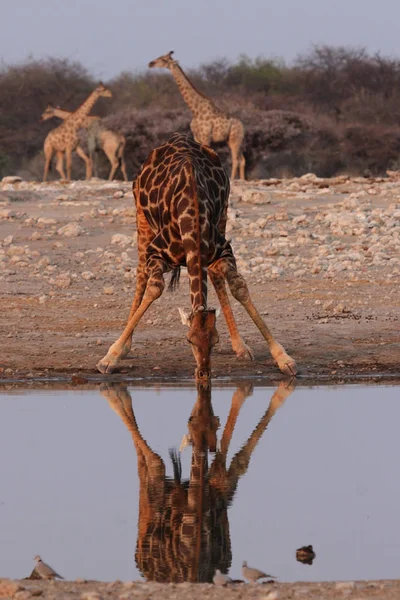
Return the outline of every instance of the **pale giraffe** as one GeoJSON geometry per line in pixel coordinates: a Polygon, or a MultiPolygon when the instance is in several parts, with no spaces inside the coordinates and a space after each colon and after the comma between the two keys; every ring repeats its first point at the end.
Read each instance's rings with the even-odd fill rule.
{"type": "MultiPolygon", "coordinates": [[[[87,130],[87,141],[90,159],[94,167],[94,173],[97,177],[97,152],[102,149],[110,163],[111,167],[108,180],[112,181],[117,170],[120,166],[125,181],[128,181],[124,156],[124,151],[126,143],[126,139],[122,134],[106,128],[101,122],[100,117],[94,116],[87,116],[83,122],[81,127],[87,130]]],[[[42,121],[55,117],[59,118],[63,120],[67,119],[72,113],[59,107],[55,107],[49,104],[41,116],[42,121]]]]}
{"type": "Polygon", "coordinates": [[[43,181],[46,181],[52,156],[56,151],[57,157],[57,169],[64,180],[62,162],[64,152],[66,156],[67,176],[67,180],[71,179],[72,152],[76,150],[79,155],[86,162],[86,179],[90,179],[92,168],[91,161],[79,146],[79,141],[78,132],[96,101],[101,97],[111,97],[112,93],[101,82],[97,88],[93,91],[81,106],[75,111],[59,126],[50,132],[46,138],[44,146],[45,162],[43,181]]]}
{"type": "Polygon", "coordinates": [[[231,180],[235,178],[239,166],[240,179],[245,179],[245,158],[243,154],[244,130],[243,124],[239,119],[231,117],[222,111],[208,98],[196,89],[176,60],[172,56],[174,52],[172,51],[157,58],[149,63],[149,68],[166,68],[170,70],[178,86],[183,98],[193,115],[190,127],[195,140],[200,143],[209,146],[214,142],[227,142],[231,152],[232,161],[231,180]]]}
{"type": "Polygon", "coordinates": [[[136,209],[139,260],[137,269],[136,290],[127,325],[121,335],[97,366],[102,373],[110,373],[130,351],[133,331],[148,308],[162,293],[164,288],[164,273],[173,270],[172,285],[177,282],[181,265],[188,268],[192,312],[188,319],[189,331],[187,338],[191,345],[197,366],[195,376],[199,379],[208,379],[211,374],[210,360],[211,350],[218,340],[218,334],[215,327],[215,311],[207,308],[207,272],[214,285],[226,319],[234,351],[240,356],[252,356],[251,350],[244,343],[238,331],[224,284],[226,278],[232,294],[244,307],[266,340],[272,356],[284,374],[296,375],[296,363],[272,335],[252,301],[244,278],[238,273],[231,245],[225,238],[225,233],[229,191],[229,180],[215,152],[206,146],[201,146],[187,136],[175,133],[169,141],[153,151],[146,160],[133,185],[136,209]]]}
{"type": "Polygon", "coordinates": [[[180,458],[176,451],[170,451],[174,473],[174,478],[167,477],[164,461],[151,448],[141,434],[133,411],[130,393],[125,384],[109,384],[101,386],[101,392],[129,430],[136,450],[139,482],[139,500],[138,533],[135,556],[137,566],[148,581],[169,582],[211,582],[216,569],[228,572],[232,558],[228,513],[228,508],[232,502],[240,479],[247,471],[252,454],[274,414],[294,389],[294,385],[281,383],[273,395],[268,408],[244,446],[233,458],[229,466],[226,465],[228,449],[241,407],[252,390],[252,384],[241,383],[233,395],[231,407],[221,439],[221,448],[216,451],[216,433],[220,423],[218,417],[214,416],[211,398],[211,385],[197,384],[197,398],[188,422],[188,428],[192,446],[192,456],[189,480],[183,480],[180,458]],[[208,451],[217,452],[210,466],[208,466],[208,451]]]}

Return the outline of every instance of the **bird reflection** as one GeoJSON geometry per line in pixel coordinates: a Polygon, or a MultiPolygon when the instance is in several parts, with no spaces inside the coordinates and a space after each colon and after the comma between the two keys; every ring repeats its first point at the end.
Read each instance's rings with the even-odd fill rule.
{"type": "Polygon", "coordinates": [[[106,384],[101,386],[101,392],[129,430],[136,450],[140,488],[139,501],[138,535],[135,557],[138,568],[148,581],[169,582],[211,582],[217,568],[223,573],[229,572],[232,557],[228,515],[228,508],[232,502],[240,479],[247,471],[252,454],[274,414],[294,389],[294,382],[286,383],[281,382],[275,391],[267,409],[245,443],[227,465],[228,450],[241,408],[246,398],[252,394],[252,384],[241,383],[233,394],[230,411],[218,445],[217,432],[220,426],[219,418],[214,415],[211,398],[211,385],[198,383],[197,388],[197,397],[188,421],[188,432],[184,437],[182,446],[191,445],[191,463],[189,479],[183,479],[180,453],[174,449],[169,450],[173,468],[173,478],[167,476],[164,462],[141,435],[133,410],[131,396],[125,384],[106,384]]]}

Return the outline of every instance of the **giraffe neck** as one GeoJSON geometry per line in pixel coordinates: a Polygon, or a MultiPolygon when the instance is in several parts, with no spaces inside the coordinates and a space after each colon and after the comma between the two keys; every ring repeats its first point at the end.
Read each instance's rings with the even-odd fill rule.
{"type": "MultiPolygon", "coordinates": [[[[57,108],[53,110],[53,112],[54,116],[63,120],[65,120],[74,114],[74,113],[71,112],[60,108],[57,108]]],[[[80,122],[81,127],[86,128],[90,125],[96,122],[100,121],[100,117],[96,116],[85,116],[80,122]]]]}
{"type": "Polygon", "coordinates": [[[57,108],[53,109],[53,115],[56,117],[64,120],[71,116],[73,113],[69,111],[61,109],[62,108],[57,108]]]}
{"type": "Polygon", "coordinates": [[[211,101],[197,90],[186,75],[182,69],[178,64],[173,64],[171,67],[171,71],[182,95],[183,99],[193,114],[196,115],[202,113],[205,105],[213,105],[211,101]]]}
{"type": "Polygon", "coordinates": [[[72,121],[75,125],[81,126],[83,121],[85,121],[88,114],[99,97],[99,92],[95,89],[78,109],[71,115],[72,121]]]}

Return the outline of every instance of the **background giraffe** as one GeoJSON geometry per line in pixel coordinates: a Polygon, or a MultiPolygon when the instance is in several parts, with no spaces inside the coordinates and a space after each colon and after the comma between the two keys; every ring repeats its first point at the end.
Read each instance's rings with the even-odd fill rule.
{"type": "MultiPolygon", "coordinates": [[[[50,131],[45,140],[44,147],[45,160],[48,160],[50,165],[53,154],[56,153],[57,158],[56,167],[61,179],[65,179],[64,164],[64,156],[65,152],[57,150],[53,144],[55,128],[54,130],[50,131]]],[[[72,112],[63,110],[58,107],[54,107],[52,104],[48,104],[40,119],[43,122],[54,117],[58,117],[64,120],[73,114],[72,112]]],[[[90,162],[92,159],[88,157],[78,142],[75,151],[85,163],[86,169],[86,178],[88,179],[91,173],[91,169],[90,162]]],[[[100,119],[96,116],[87,116],[82,121],[81,128],[88,128],[91,123],[100,119]]],[[[47,179],[47,172],[45,176],[47,179]]]]}
{"type": "Polygon", "coordinates": [[[173,51],[157,58],[149,63],[149,68],[166,68],[170,70],[181,92],[183,99],[193,114],[193,118],[190,125],[194,138],[199,143],[210,146],[212,142],[227,142],[231,152],[232,163],[231,180],[236,177],[238,166],[241,179],[245,179],[245,159],[243,153],[244,129],[243,123],[239,120],[223,113],[210,99],[196,89],[184,72],[177,61],[172,58],[173,51]]]}
{"type": "MultiPolygon", "coordinates": [[[[105,153],[110,163],[111,167],[108,180],[112,181],[119,166],[120,167],[125,181],[128,181],[124,156],[124,151],[126,143],[126,138],[121,134],[106,128],[101,122],[100,117],[94,116],[87,116],[83,121],[81,127],[87,130],[87,141],[90,159],[92,162],[95,176],[97,176],[97,153],[100,149],[105,153]]],[[[55,117],[65,120],[72,114],[71,112],[49,104],[41,116],[42,121],[55,117]]]]}
{"type": "Polygon", "coordinates": [[[134,183],[138,240],[138,262],[135,295],[126,327],[120,336],[97,366],[101,373],[110,373],[130,351],[133,331],[148,308],[164,291],[164,272],[173,271],[172,286],[176,281],[181,265],[188,268],[192,312],[188,319],[189,330],[187,338],[191,345],[197,366],[195,373],[197,379],[210,378],[210,352],[219,339],[215,326],[215,311],[207,309],[207,276],[208,272],[215,287],[230,332],[233,348],[239,356],[251,353],[240,337],[225,288],[225,278],[233,295],[244,307],[266,340],[272,355],[282,372],[291,375],[296,374],[296,365],[294,361],[274,338],[251,300],[245,280],[238,272],[231,245],[225,238],[225,231],[229,192],[229,181],[216,153],[206,146],[201,146],[187,136],[175,133],[170,140],[150,153],[134,183]]]}
{"type": "Polygon", "coordinates": [[[188,422],[188,426],[192,447],[192,456],[189,480],[183,480],[180,458],[176,451],[170,451],[174,472],[174,478],[167,477],[164,461],[151,448],[141,434],[134,415],[131,396],[125,384],[108,384],[101,386],[101,392],[108,401],[110,406],[120,417],[131,434],[137,455],[139,483],[139,502],[138,535],[135,556],[137,565],[146,580],[164,582],[211,582],[216,568],[227,573],[231,564],[232,556],[228,514],[228,508],[232,502],[240,479],[247,471],[252,454],[274,414],[294,389],[293,385],[281,383],[274,393],[267,410],[240,451],[234,455],[228,467],[226,463],[228,450],[240,410],[247,396],[251,394],[252,384],[241,384],[233,395],[231,407],[221,439],[221,448],[217,450],[209,468],[208,461],[208,451],[216,452],[216,432],[219,426],[219,418],[214,416],[211,399],[211,385],[197,384],[197,397],[188,422]]]}
{"type": "Polygon", "coordinates": [[[71,114],[61,125],[50,132],[46,138],[44,146],[45,162],[43,181],[46,181],[52,156],[56,151],[57,157],[57,169],[63,179],[63,155],[65,152],[67,171],[67,180],[71,180],[71,173],[72,153],[75,149],[78,154],[86,162],[86,179],[91,177],[92,166],[91,161],[79,146],[79,141],[78,132],[88,115],[91,109],[99,97],[111,97],[112,93],[101,82],[98,87],[94,90],[78,109],[71,114]]]}

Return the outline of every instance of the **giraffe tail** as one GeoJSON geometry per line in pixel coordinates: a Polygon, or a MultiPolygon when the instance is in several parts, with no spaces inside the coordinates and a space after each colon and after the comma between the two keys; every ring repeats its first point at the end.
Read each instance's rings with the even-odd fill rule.
{"type": "Polygon", "coordinates": [[[181,272],[181,267],[179,266],[175,268],[174,268],[172,272],[171,278],[168,287],[168,291],[172,292],[179,287],[180,276],[181,272]]]}
{"type": "Polygon", "coordinates": [[[170,448],[169,451],[169,455],[171,459],[173,467],[174,474],[174,478],[175,482],[179,484],[181,482],[182,470],[181,460],[179,454],[175,448],[170,448]]]}

